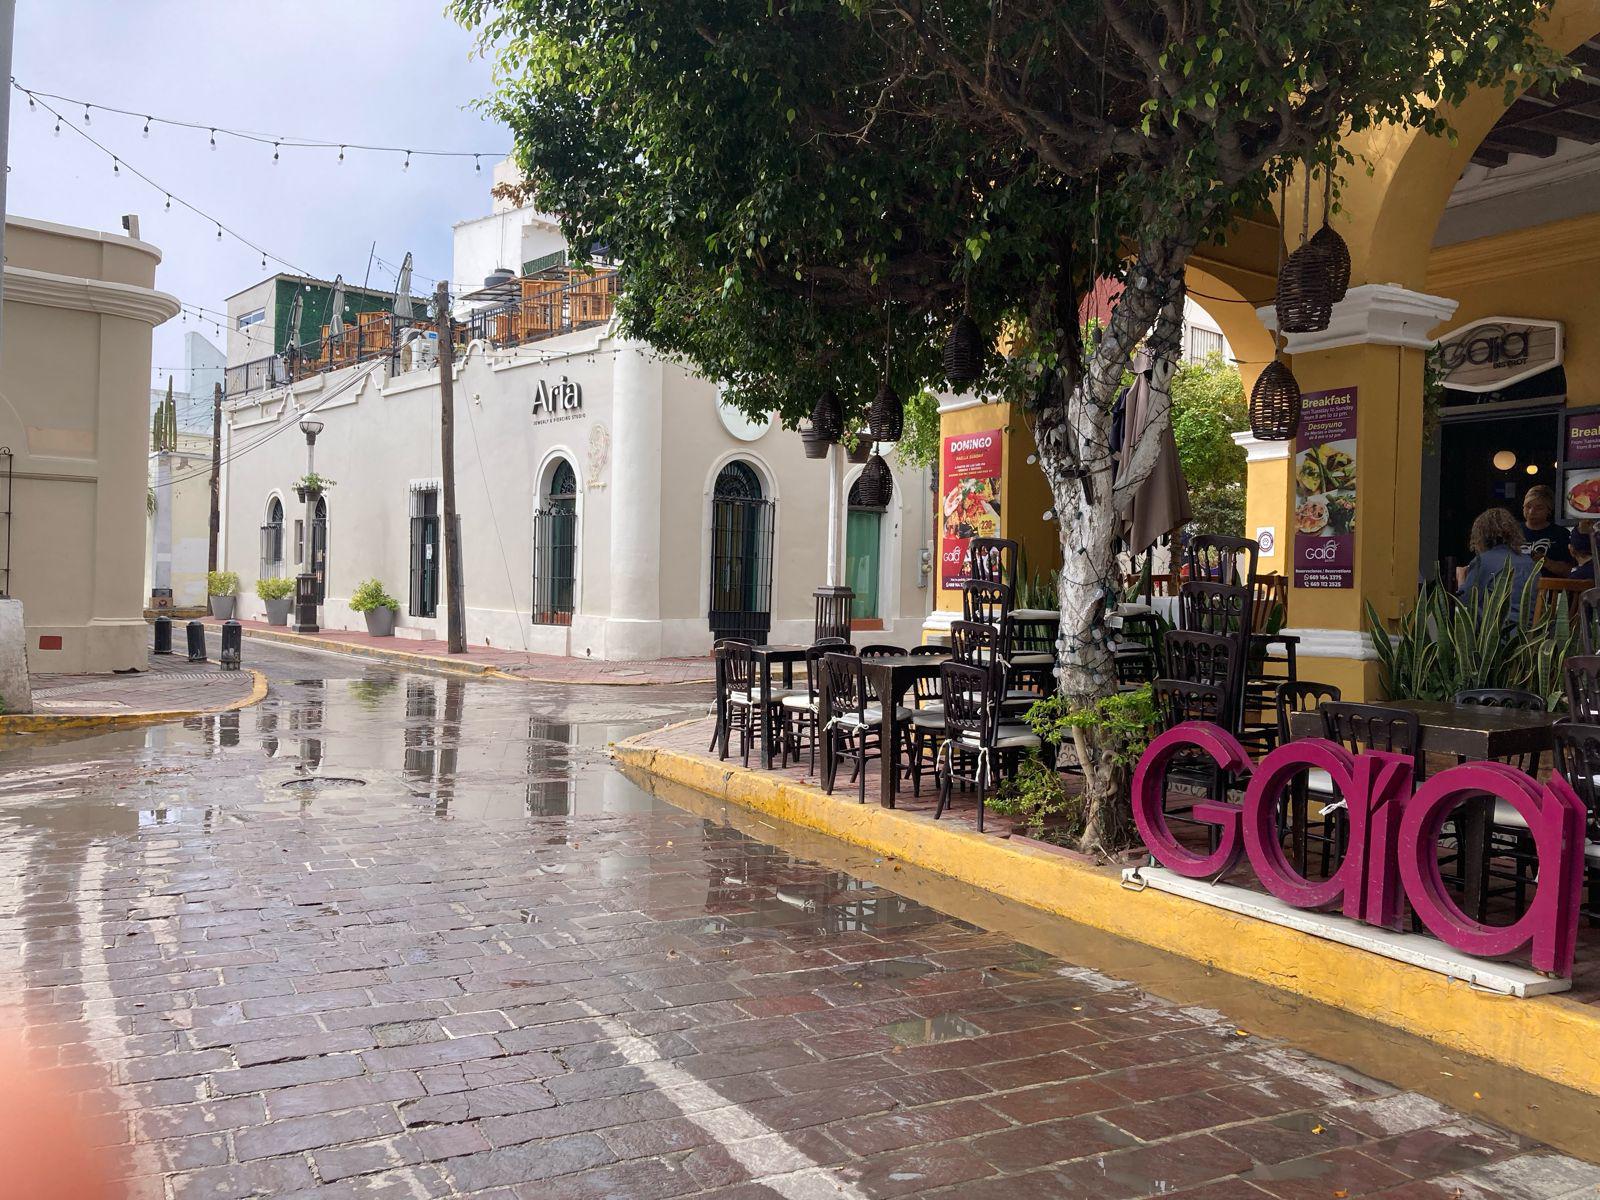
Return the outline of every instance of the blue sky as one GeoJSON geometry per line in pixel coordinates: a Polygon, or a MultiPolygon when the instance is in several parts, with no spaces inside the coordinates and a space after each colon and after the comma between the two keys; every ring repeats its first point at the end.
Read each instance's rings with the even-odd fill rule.
{"type": "MultiPolygon", "coordinates": [[[[471,107],[492,85],[490,64],[473,54],[473,37],[443,14],[443,0],[281,0],[252,4],[179,0],[19,0],[12,76],[25,87],[168,117],[265,133],[427,148],[488,152],[476,174],[471,161],[415,158],[405,171],[399,157],[350,151],[341,166],[336,151],[286,150],[274,165],[271,148],[221,137],[212,151],[207,133],[154,125],[146,138],[141,120],[95,111],[85,127],[82,111],[49,102],[134,167],[260,245],[316,275],[359,283],[368,272],[369,251],[396,265],[411,250],[420,276],[448,276],[452,223],[488,212],[491,165],[510,145],[509,133],[471,107]]],[[[164,251],[157,285],[188,303],[221,311],[224,298],[263,277],[260,256],[175,204],[168,213],[164,195],[129,175],[115,176],[105,155],[65,129],[55,136],[53,117],[12,93],[7,208],[13,214],[120,232],[123,213],[139,214],[142,237],[164,251]]],[[[177,318],[155,331],[155,379],[182,363],[182,334],[196,328],[192,314],[186,324],[177,318]]],[[[393,273],[374,262],[370,285],[392,288],[393,273]]],[[[209,320],[200,330],[221,345],[209,320]]]]}

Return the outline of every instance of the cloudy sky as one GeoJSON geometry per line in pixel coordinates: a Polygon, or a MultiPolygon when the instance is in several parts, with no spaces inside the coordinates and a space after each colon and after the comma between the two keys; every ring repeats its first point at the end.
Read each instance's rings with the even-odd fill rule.
{"type": "MultiPolygon", "coordinates": [[[[164,117],[269,134],[485,153],[480,174],[469,160],[417,158],[404,170],[401,156],[348,151],[341,166],[335,150],[285,150],[275,165],[272,148],[219,135],[212,151],[207,132],[154,125],[146,138],[142,120],[94,111],[85,126],[82,108],[47,101],[131,166],[261,246],[313,275],[360,283],[369,273],[369,252],[392,265],[413,251],[419,292],[450,271],[451,223],[488,212],[491,165],[511,144],[505,128],[481,118],[472,105],[491,88],[491,65],[475,55],[473,37],[443,14],[444,0],[275,0],[250,5],[220,0],[19,0],[12,76],[24,87],[164,117]]],[[[262,278],[261,256],[175,203],[169,213],[163,193],[127,174],[114,175],[109,157],[66,129],[54,134],[55,117],[12,93],[7,207],[10,213],[119,232],[123,213],[139,214],[142,237],[164,251],[156,285],[188,303],[221,312],[225,298],[262,278]]],[[[186,323],[176,318],[155,331],[155,377],[182,365],[182,334],[197,327],[192,313],[186,323]]],[[[394,271],[374,260],[369,285],[392,288],[394,271]]],[[[221,346],[209,317],[199,329],[221,346]]]]}

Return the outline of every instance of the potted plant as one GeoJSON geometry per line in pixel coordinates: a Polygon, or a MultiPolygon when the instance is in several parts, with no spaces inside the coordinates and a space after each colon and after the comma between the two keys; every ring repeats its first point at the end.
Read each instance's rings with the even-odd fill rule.
{"type": "Polygon", "coordinates": [[[800,427],[799,431],[803,444],[805,456],[809,459],[825,459],[828,455],[830,443],[823,432],[810,425],[800,427]]]}
{"type": "Polygon", "coordinates": [[[305,503],[319,496],[326,490],[334,486],[335,481],[314,472],[310,472],[298,479],[293,486],[296,493],[301,503],[305,503]]]}
{"type": "Polygon", "coordinates": [[[213,616],[223,620],[233,619],[235,612],[240,583],[237,573],[229,571],[212,571],[207,573],[207,586],[210,609],[213,616]]]}
{"type": "Polygon", "coordinates": [[[264,602],[269,625],[286,626],[293,601],[295,586],[294,579],[286,577],[260,578],[255,586],[256,595],[264,602]]]}
{"type": "Polygon", "coordinates": [[[349,602],[350,609],[364,615],[369,636],[393,636],[398,609],[398,601],[388,593],[381,582],[374,578],[362,582],[356,589],[349,602]]]}
{"type": "Polygon", "coordinates": [[[859,465],[867,463],[872,456],[874,443],[867,431],[859,431],[853,434],[848,434],[841,440],[847,451],[847,456],[850,463],[859,465]]]}

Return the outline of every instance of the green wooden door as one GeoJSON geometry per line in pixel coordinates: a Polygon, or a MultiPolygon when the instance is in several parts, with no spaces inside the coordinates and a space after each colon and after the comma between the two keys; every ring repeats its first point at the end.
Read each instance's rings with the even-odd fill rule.
{"type": "Polygon", "coordinates": [[[848,513],[847,526],[845,583],[854,591],[852,618],[879,618],[880,538],[883,513],[877,510],[851,509],[848,513]]]}

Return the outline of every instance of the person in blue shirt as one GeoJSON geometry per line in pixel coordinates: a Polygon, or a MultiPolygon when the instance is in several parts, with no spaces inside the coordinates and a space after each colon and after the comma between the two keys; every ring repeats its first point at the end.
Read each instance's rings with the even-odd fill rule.
{"type": "Polygon", "coordinates": [[[1570,547],[1575,564],[1568,578],[1585,580],[1593,583],[1595,579],[1595,565],[1593,559],[1593,540],[1592,533],[1594,522],[1582,520],[1570,535],[1570,547]]]}
{"type": "Polygon", "coordinates": [[[1575,564],[1570,549],[1570,533],[1567,528],[1554,522],[1556,503],[1554,490],[1547,485],[1539,484],[1528,489],[1523,500],[1522,551],[1538,563],[1544,576],[1563,577],[1568,576],[1575,564]]]}
{"type": "Polygon", "coordinates": [[[1462,598],[1471,599],[1474,593],[1487,593],[1502,572],[1509,570],[1512,575],[1509,616],[1512,621],[1518,620],[1526,586],[1538,569],[1534,559],[1522,551],[1525,539],[1522,526],[1506,509],[1496,507],[1485,511],[1474,521],[1469,538],[1469,547],[1476,555],[1464,570],[1461,587],[1462,598]]]}

